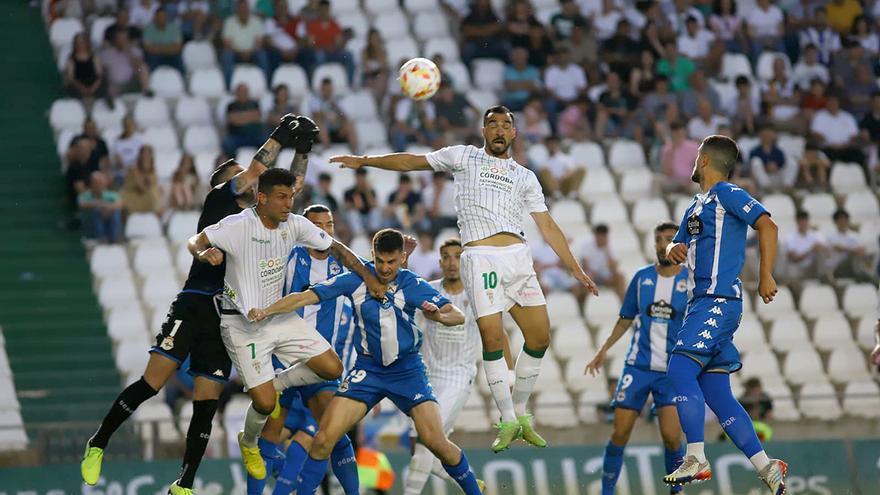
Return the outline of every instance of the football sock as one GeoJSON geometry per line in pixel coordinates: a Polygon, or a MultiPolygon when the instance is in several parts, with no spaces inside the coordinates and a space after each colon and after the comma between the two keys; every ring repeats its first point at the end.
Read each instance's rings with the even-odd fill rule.
{"type": "Polygon", "coordinates": [[[330,458],[331,468],[343,489],[345,495],[359,495],[359,480],[355,453],[348,435],[344,435],[334,447],[330,458]]]}
{"type": "Polygon", "coordinates": [[[763,451],[750,417],[742,406],[732,393],[729,374],[725,373],[705,373],[700,378],[699,383],[704,392],[706,402],[715,414],[724,431],[731,440],[747,457],[751,458],[763,451]]]}
{"type": "Polygon", "coordinates": [[[503,358],[503,351],[483,352],[483,365],[485,374],[492,396],[501,415],[501,420],[505,422],[514,422],[517,420],[513,405],[513,401],[510,389],[507,380],[509,372],[506,361],[503,358]]]}
{"type": "Polygon", "coordinates": [[[105,449],[108,443],[110,438],[122,423],[126,421],[135,410],[145,401],[157,394],[157,390],[155,390],[141,377],[139,380],[131,384],[118,395],[110,409],[104,418],[98,430],[89,441],[89,446],[105,449]]]}
{"type": "Polygon", "coordinates": [[[515,367],[516,380],[513,388],[512,397],[515,414],[521,416],[526,414],[526,408],[528,400],[531,395],[540,373],[542,359],[547,349],[538,351],[530,349],[524,345],[517,359],[515,367]]]}
{"type": "Polygon", "coordinates": [[[311,369],[304,363],[299,363],[279,373],[272,381],[276,391],[282,392],[288,388],[309,385],[326,381],[311,369]]]}
{"type": "Polygon", "coordinates": [[[326,475],[329,459],[322,459],[324,460],[315,459],[309,455],[306,459],[298,477],[298,482],[297,495],[314,495],[321,482],[326,475]]]}
{"type": "MultiPolygon", "coordinates": [[[[684,449],[680,444],[677,449],[673,450],[665,449],[665,457],[664,455],[666,474],[670,474],[678,468],[682,461],[684,454],[684,449]]],[[[682,490],[682,486],[672,486],[669,493],[680,493],[682,490]]]]}
{"type": "Polygon", "coordinates": [[[290,495],[297,487],[296,481],[302,468],[307,456],[307,451],[297,441],[291,441],[288,447],[285,460],[277,479],[273,495],[290,495]]]}
{"type": "MultiPolygon", "coordinates": [[[[670,359],[667,374],[674,386],[677,396],[675,401],[680,423],[689,445],[687,455],[691,455],[690,444],[704,442],[705,399],[697,378],[702,371],[702,366],[692,358],[675,352],[670,359]]],[[[705,460],[704,454],[699,460],[705,460]]]]}
{"type": "Polygon", "coordinates": [[[244,445],[249,447],[253,447],[257,445],[257,440],[270,414],[263,414],[255,409],[253,402],[252,402],[247,410],[245,420],[243,431],[244,433],[241,440],[244,445]]]}
{"type": "Polygon", "coordinates": [[[603,469],[601,491],[601,495],[614,495],[616,486],[623,464],[623,455],[625,446],[617,446],[610,441],[606,444],[603,461],[603,469]]]}
{"type": "Polygon", "coordinates": [[[193,411],[186,437],[186,446],[178,485],[183,488],[192,488],[195,476],[208,444],[212,429],[212,423],[218,404],[218,399],[210,400],[193,400],[193,411]]]}
{"type": "Polygon", "coordinates": [[[431,474],[432,474],[448,482],[455,482],[444,469],[441,461],[434,456],[434,461],[432,465],[431,474]]]}
{"type": "Polygon", "coordinates": [[[461,457],[459,463],[454,466],[444,464],[443,466],[446,471],[461,488],[465,495],[481,495],[481,491],[477,483],[475,474],[470,468],[467,457],[463,451],[461,451],[461,457]]]}
{"type": "Polygon", "coordinates": [[[416,443],[413,455],[410,461],[407,477],[405,481],[405,488],[404,495],[420,495],[431,473],[434,462],[434,456],[429,449],[420,443],[416,443]]]}

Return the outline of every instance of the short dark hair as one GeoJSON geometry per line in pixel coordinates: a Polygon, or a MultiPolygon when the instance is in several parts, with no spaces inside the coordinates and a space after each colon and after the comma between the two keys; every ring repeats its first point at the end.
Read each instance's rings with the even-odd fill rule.
{"type": "Polygon", "coordinates": [[[368,172],[369,171],[365,168],[362,167],[355,170],[355,175],[358,176],[366,176],[368,172]]]}
{"type": "Polygon", "coordinates": [[[440,245],[438,251],[441,252],[444,248],[451,247],[463,247],[460,239],[456,237],[451,237],[444,240],[440,245]]]}
{"type": "Polygon", "coordinates": [[[483,125],[485,125],[489,116],[489,115],[497,113],[504,113],[509,115],[511,119],[511,123],[514,123],[514,116],[512,112],[506,106],[502,105],[495,105],[490,107],[484,112],[483,119],[483,125]]]}
{"type": "Polygon", "coordinates": [[[316,213],[314,214],[323,213],[331,213],[331,210],[326,206],[322,204],[313,204],[306,207],[303,211],[302,215],[306,217],[311,213],[316,213]]]}
{"type": "Polygon", "coordinates": [[[413,182],[412,181],[411,177],[407,174],[404,173],[399,175],[399,184],[409,183],[413,182]]]}
{"type": "Polygon", "coordinates": [[[729,177],[736,165],[739,155],[739,150],[735,141],[727,136],[717,135],[713,135],[704,139],[701,146],[701,152],[709,157],[712,165],[726,177],[729,177]]]}
{"type": "Polygon", "coordinates": [[[745,381],[744,386],[745,388],[750,389],[754,388],[759,387],[762,385],[760,379],[756,377],[751,377],[745,381]]]}
{"type": "Polygon", "coordinates": [[[845,209],[841,208],[838,208],[833,214],[832,218],[835,222],[836,221],[840,218],[844,218],[849,219],[850,215],[849,214],[845,209]]]}
{"type": "Polygon", "coordinates": [[[606,224],[602,223],[597,225],[596,225],[593,230],[595,234],[608,234],[609,230],[608,226],[606,224]]]}
{"type": "Polygon", "coordinates": [[[319,182],[322,181],[332,181],[332,175],[326,172],[323,172],[318,175],[318,178],[319,182]]]}
{"type": "Polygon", "coordinates": [[[270,168],[261,174],[258,181],[258,192],[265,194],[270,194],[273,190],[275,186],[281,186],[292,187],[295,179],[289,170],[281,168],[270,168]]]}
{"type": "Polygon", "coordinates": [[[796,220],[809,219],[809,213],[805,210],[800,209],[796,211],[796,220]]]}
{"type": "Polygon", "coordinates": [[[668,125],[670,126],[670,130],[680,130],[685,128],[684,124],[680,121],[678,120],[674,120],[668,125]]]}
{"type": "Polygon", "coordinates": [[[750,81],[748,77],[743,75],[740,75],[736,77],[735,82],[735,86],[745,85],[746,84],[750,84],[750,81]]]}
{"type": "Polygon", "coordinates": [[[332,84],[333,82],[332,78],[328,77],[324,77],[321,81],[321,85],[328,84],[332,84]]]}
{"type": "Polygon", "coordinates": [[[211,188],[213,188],[228,181],[231,177],[228,176],[228,172],[231,167],[238,166],[238,163],[233,159],[229,159],[217,166],[212,173],[209,181],[211,188]]]}
{"type": "Polygon", "coordinates": [[[655,226],[654,231],[655,235],[667,230],[678,230],[678,225],[671,221],[662,221],[655,226]]]}
{"type": "Polygon", "coordinates": [[[373,250],[377,253],[391,253],[404,250],[404,238],[402,233],[395,229],[388,228],[377,231],[373,237],[372,244],[373,250]]]}

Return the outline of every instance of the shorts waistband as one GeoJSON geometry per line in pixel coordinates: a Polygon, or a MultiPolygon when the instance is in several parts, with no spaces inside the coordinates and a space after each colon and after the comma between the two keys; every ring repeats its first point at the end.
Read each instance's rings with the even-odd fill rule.
{"type": "Polygon", "coordinates": [[[463,246],[463,252],[483,253],[488,254],[495,254],[518,251],[516,250],[528,249],[528,244],[524,242],[518,244],[514,244],[507,246],[463,246]]]}

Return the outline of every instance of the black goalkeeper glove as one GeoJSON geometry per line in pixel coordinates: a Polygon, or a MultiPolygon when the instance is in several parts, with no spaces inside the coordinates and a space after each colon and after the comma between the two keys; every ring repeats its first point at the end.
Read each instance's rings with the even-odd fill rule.
{"type": "Polygon", "coordinates": [[[278,126],[274,129],[270,135],[271,138],[280,143],[283,148],[287,148],[292,147],[295,143],[295,133],[299,125],[298,116],[290,113],[282,117],[278,126]]]}
{"type": "Polygon", "coordinates": [[[296,120],[298,124],[297,128],[293,131],[295,144],[294,144],[296,152],[306,154],[310,152],[313,144],[317,139],[320,129],[314,120],[306,116],[297,116],[296,120]]]}

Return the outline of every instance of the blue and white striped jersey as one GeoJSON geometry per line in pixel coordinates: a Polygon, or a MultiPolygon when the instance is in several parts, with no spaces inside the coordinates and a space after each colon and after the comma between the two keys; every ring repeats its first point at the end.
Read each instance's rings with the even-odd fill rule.
{"type": "Polygon", "coordinates": [[[680,227],[674,239],[675,243],[685,243],[688,248],[686,264],[690,274],[688,286],[691,297],[712,296],[738,299],[742,298],[742,284],[739,278],[745,260],[747,227],[753,226],[762,214],[769,213],[763,205],[738,186],[728,182],[719,182],[705,194],[697,194],[683,217],[680,227]]]}
{"type": "MultiPolygon", "coordinates": [[[[325,300],[320,303],[301,308],[296,312],[326,339],[340,358],[346,370],[350,369],[356,356],[352,351],[353,338],[352,307],[349,298],[340,296],[334,299],[325,300]]],[[[342,265],[331,256],[322,260],[312,257],[305,246],[295,246],[287,258],[284,296],[290,293],[304,291],[315,285],[346,271],[342,265]]]]}
{"type": "MultiPolygon", "coordinates": [[[[359,355],[368,356],[387,367],[404,356],[418,353],[422,342],[422,332],[417,326],[414,319],[416,310],[430,304],[441,307],[451,302],[426,281],[407,269],[401,269],[393,282],[389,284],[385,303],[370,296],[361,278],[353,272],[347,272],[316,285],[312,289],[322,301],[335,299],[341,296],[348,296],[353,303],[355,328],[354,343],[359,355]]],[[[375,273],[374,265],[371,261],[366,266],[375,273]]]]}
{"type": "Polygon", "coordinates": [[[633,336],[626,357],[626,364],[647,370],[665,372],[670,354],[675,346],[677,336],[682,324],[688,301],[687,289],[688,269],[684,268],[674,277],[660,277],[654,264],[638,269],[629,285],[620,312],[620,317],[634,320],[633,336]]]}

